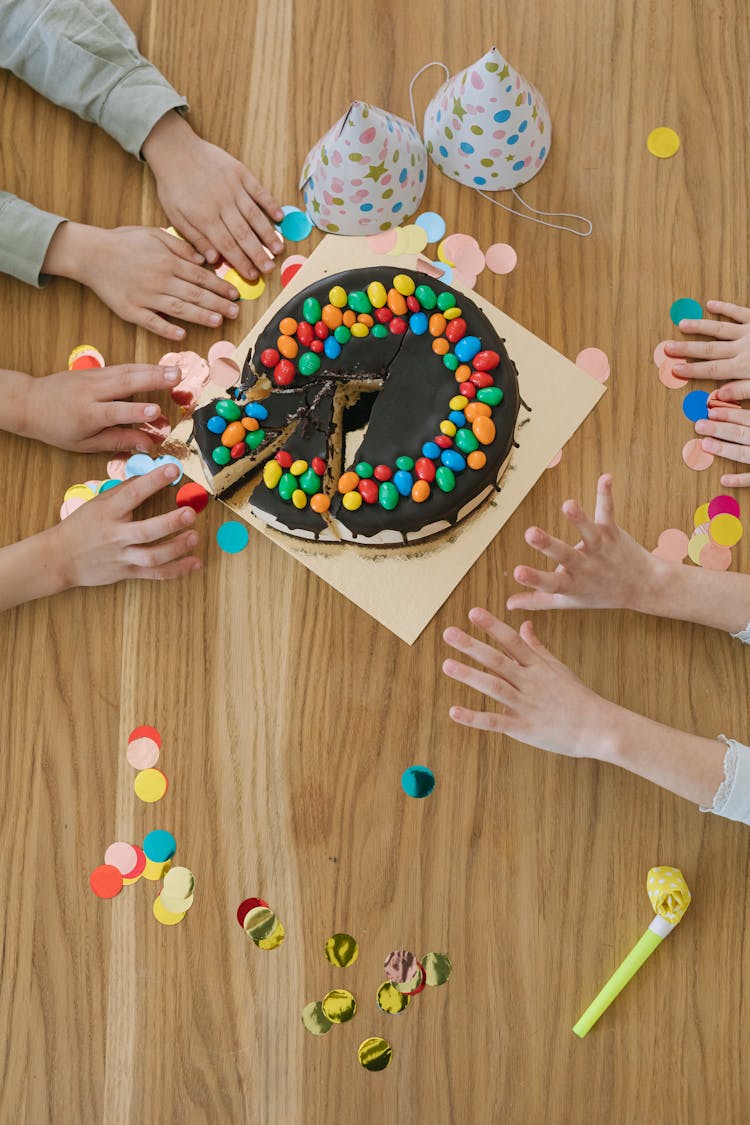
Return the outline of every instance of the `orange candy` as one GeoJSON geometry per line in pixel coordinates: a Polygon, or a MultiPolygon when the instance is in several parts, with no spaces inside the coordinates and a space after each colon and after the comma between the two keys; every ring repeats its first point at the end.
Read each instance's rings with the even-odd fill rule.
{"type": "Polygon", "coordinates": [[[258,420],[254,418],[242,417],[241,424],[246,431],[254,432],[260,428],[258,420]]]}
{"type": "Polygon", "coordinates": [[[312,510],[319,514],[326,512],[330,506],[330,501],[329,497],[322,493],[318,493],[311,496],[309,503],[312,510]]]}
{"type": "Polygon", "coordinates": [[[296,340],[291,335],[283,335],[278,338],[277,345],[279,353],[286,358],[291,360],[297,356],[299,348],[296,340]]]}
{"type": "Polygon", "coordinates": [[[368,326],[366,327],[372,328],[374,324],[373,318],[369,314],[364,313],[357,315],[357,321],[368,326]]]}
{"type": "Polygon", "coordinates": [[[439,355],[445,355],[449,350],[450,346],[448,341],[443,337],[438,337],[433,341],[432,346],[433,352],[439,355]]]}
{"type": "Polygon", "coordinates": [[[286,317],[281,320],[279,327],[282,334],[288,336],[293,336],[296,332],[298,326],[296,320],[291,317],[286,317]]]}
{"type": "Polygon", "coordinates": [[[491,409],[487,404],[475,401],[471,401],[464,409],[464,413],[467,420],[472,423],[479,417],[491,418],[491,409]]]}
{"type": "Polygon", "coordinates": [[[478,470],[484,467],[486,463],[486,456],[484,452],[480,450],[476,450],[468,455],[467,462],[470,468],[474,470],[478,470]]]}
{"type": "Polygon", "coordinates": [[[321,318],[324,324],[333,331],[343,323],[343,315],[341,309],[331,304],[328,304],[322,308],[321,318]]]}
{"type": "Polygon", "coordinates": [[[441,336],[445,331],[447,323],[445,317],[440,313],[434,313],[430,316],[429,323],[429,333],[434,337],[441,336]]]}
{"type": "Polygon", "coordinates": [[[234,421],[227,425],[221,436],[222,445],[230,448],[240,442],[244,442],[246,431],[241,421],[234,421]]]}
{"type": "Polygon", "coordinates": [[[419,479],[414,484],[411,491],[411,497],[415,502],[420,503],[427,500],[431,491],[429,483],[427,481],[419,479]]]}
{"type": "Polygon", "coordinates": [[[349,328],[356,322],[356,315],[354,311],[348,308],[343,314],[342,320],[344,325],[349,328]]]}
{"type": "Polygon", "coordinates": [[[390,310],[397,316],[402,316],[406,314],[407,308],[405,297],[395,289],[391,288],[388,293],[387,298],[387,304],[390,310]]]}
{"type": "Polygon", "coordinates": [[[343,494],[356,490],[359,483],[359,478],[358,474],[352,471],[347,471],[339,478],[338,485],[338,491],[343,494]]]}
{"type": "Polygon", "coordinates": [[[491,418],[481,416],[476,418],[472,425],[472,431],[479,442],[483,445],[488,445],[492,443],[495,437],[496,431],[495,425],[491,418]]]}
{"type": "Polygon", "coordinates": [[[467,364],[461,364],[454,373],[456,381],[460,383],[469,381],[472,370],[467,364]]]}

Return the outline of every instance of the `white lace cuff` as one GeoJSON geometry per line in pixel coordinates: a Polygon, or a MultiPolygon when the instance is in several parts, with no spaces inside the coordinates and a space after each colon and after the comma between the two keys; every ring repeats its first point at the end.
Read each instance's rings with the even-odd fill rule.
{"type": "Polygon", "coordinates": [[[747,627],[739,632],[731,634],[732,637],[739,640],[743,643],[750,644],[750,622],[747,627]]]}
{"type": "Polygon", "coordinates": [[[727,747],[724,759],[724,779],[714,796],[711,807],[700,807],[700,811],[709,812],[750,825],[750,747],[733,739],[728,739],[723,734],[718,737],[727,747]]]}

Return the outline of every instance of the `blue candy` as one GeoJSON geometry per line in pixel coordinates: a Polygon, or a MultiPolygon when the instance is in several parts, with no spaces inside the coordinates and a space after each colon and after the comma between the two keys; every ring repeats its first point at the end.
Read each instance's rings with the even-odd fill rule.
{"type": "Polygon", "coordinates": [[[482,348],[481,340],[475,336],[465,336],[454,345],[454,353],[461,363],[470,363],[473,358],[477,355],[482,348]]]}
{"type": "Polygon", "coordinates": [[[342,350],[341,346],[332,333],[324,340],[324,352],[328,359],[333,359],[338,358],[342,350]]]}
{"type": "Polygon", "coordinates": [[[455,473],[462,472],[466,467],[466,460],[460,453],[453,449],[448,449],[441,452],[441,461],[445,466],[455,473]]]}
{"type": "Polygon", "coordinates": [[[227,423],[223,418],[215,414],[214,416],[210,417],[206,425],[209,431],[215,434],[221,434],[226,429],[227,423]]]}
{"type": "Polygon", "coordinates": [[[465,415],[462,411],[454,410],[449,413],[448,418],[457,428],[465,427],[466,423],[465,415]]]}
{"type": "Polygon", "coordinates": [[[245,413],[247,417],[262,421],[266,420],[268,417],[268,409],[260,403],[256,402],[251,402],[245,406],[245,413]]]}
{"type": "Polygon", "coordinates": [[[419,336],[425,333],[428,328],[428,319],[425,313],[420,311],[412,314],[409,320],[409,326],[411,330],[415,335],[419,336]]]}
{"type": "Polygon", "coordinates": [[[398,470],[394,473],[393,482],[401,496],[408,497],[411,493],[413,482],[413,478],[411,473],[405,470],[398,470]]]}
{"type": "Polygon", "coordinates": [[[434,441],[427,441],[422,447],[422,455],[427,458],[431,459],[435,459],[439,457],[441,451],[439,446],[434,441]]]}

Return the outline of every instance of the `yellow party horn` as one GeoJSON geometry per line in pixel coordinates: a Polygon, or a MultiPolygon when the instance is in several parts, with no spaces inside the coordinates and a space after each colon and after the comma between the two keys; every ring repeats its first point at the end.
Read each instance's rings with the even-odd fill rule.
{"type": "Polygon", "coordinates": [[[657,867],[649,870],[647,880],[647,891],[656,915],[647,930],[583,1014],[573,1028],[575,1034],[583,1038],[648,958],[680,921],[691,901],[691,893],[680,870],[669,867],[657,867]]]}

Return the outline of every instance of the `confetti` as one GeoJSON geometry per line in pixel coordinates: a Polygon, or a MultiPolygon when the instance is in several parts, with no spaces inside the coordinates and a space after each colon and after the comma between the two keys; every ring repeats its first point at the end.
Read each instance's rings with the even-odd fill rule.
{"type": "Polygon", "coordinates": [[[426,975],[423,966],[417,961],[417,969],[413,977],[402,984],[394,984],[394,987],[400,992],[407,996],[419,995],[423,991],[426,986],[426,975]]]}
{"type": "Polygon", "coordinates": [[[368,248],[374,253],[381,254],[386,254],[390,252],[396,244],[396,227],[373,235],[368,235],[366,238],[368,248]]]}
{"type": "Polygon", "coordinates": [[[269,907],[264,905],[260,905],[251,908],[246,912],[242,923],[245,933],[251,938],[258,948],[269,950],[277,948],[283,943],[285,936],[284,926],[269,907]]]}
{"type": "Polygon", "coordinates": [[[690,298],[681,298],[674,301],[670,309],[670,318],[677,327],[683,319],[701,319],[703,312],[702,307],[697,300],[690,298]]]}
{"type": "Polygon", "coordinates": [[[143,724],[132,729],[128,736],[128,744],[140,738],[148,738],[155,742],[160,749],[162,745],[162,741],[160,733],[154,726],[147,724],[143,724]]]}
{"type": "Polygon", "coordinates": [[[652,553],[658,554],[663,559],[679,563],[687,557],[689,540],[688,536],[682,531],[678,529],[670,528],[662,532],[659,537],[657,546],[652,553]]]}
{"type": "Polygon", "coordinates": [[[393,1015],[400,1014],[406,1010],[410,1001],[409,996],[399,992],[395,985],[391,981],[386,981],[379,986],[376,996],[377,1005],[384,1013],[393,1015]]]}
{"type": "Polygon", "coordinates": [[[579,352],[575,361],[576,365],[587,373],[596,381],[604,384],[610,375],[610,363],[608,357],[601,349],[594,347],[588,347],[579,352]]]}
{"type": "Polygon", "coordinates": [[[160,896],[163,905],[171,914],[185,913],[193,905],[195,881],[193,874],[186,868],[181,866],[172,867],[165,873],[162,890],[160,896]]]}
{"type": "Polygon", "coordinates": [[[346,989],[334,989],[327,993],[322,1002],[322,1008],[323,1012],[330,1022],[339,1024],[347,1022],[355,1015],[357,1006],[355,996],[346,989]]]}
{"type": "Polygon", "coordinates": [[[703,546],[699,556],[699,565],[705,569],[724,571],[728,569],[731,564],[732,556],[730,548],[725,546],[721,546],[713,542],[709,542],[703,546]]]}
{"type": "Polygon", "coordinates": [[[561,461],[563,452],[561,448],[553,457],[546,467],[547,469],[551,469],[559,465],[561,461]]]}
{"type": "Polygon", "coordinates": [[[501,243],[497,243],[490,246],[485,252],[485,259],[487,267],[494,273],[500,275],[506,275],[513,271],[517,263],[517,254],[513,247],[508,244],[501,243]]]}
{"type": "Polygon", "coordinates": [[[123,885],[123,876],[117,867],[106,863],[95,868],[89,879],[91,889],[98,898],[109,899],[120,893],[123,885]]]}
{"type": "Polygon", "coordinates": [[[233,268],[229,268],[223,275],[223,279],[236,288],[239,294],[240,300],[256,300],[262,295],[266,288],[266,284],[263,277],[259,277],[255,282],[251,282],[245,279],[233,268]]]}
{"type": "Polygon", "coordinates": [[[165,926],[171,926],[179,923],[185,918],[185,912],[174,914],[167,909],[162,901],[161,894],[154,900],[153,907],[153,913],[156,920],[165,926]]]}
{"type": "Polygon", "coordinates": [[[238,923],[244,930],[244,920],[249,911],[259,906],[264,907],[268,907],[268,903],[261,899],[256,897],[250,897],[242,901],[238,907],[236,913],[238,923]]]}
{"type": "Polygon", "coordinates": [[[183,474],[182,465],[178,458],[166,454],[153,459],[146,453],[137,453],[130,456],[125,463],[125,472],[128,479],[145,475],[154,470],[174,464],[178,469],[178,477],[170,483],[174,486],[178,484],[183,474]]]}
{"type": "Polygon", "coordinates": [[[688,467],[697,471],[701,471],[710,467],[713,463],[714,459],[714,455],[704,450],[702,446],[702,439],[696,438],[688,441],[683,448],[682,453],[682,458],[684,462],[688,467]]]}
{"type": "Polygon", "coordinates": [[[676,375],[673,370],[673,364],[678,361],[667,357],[659,367],[658,377],[661,383],[666,387],[670,389],[677,389],[684,388],[687,380],[676,375]]]}
{"type": "Polygon", "coordinates": [[[217,530],[216,537],[218,545],[222,551],[231,554],[239,553],[247,547],[249,540],[249,533],[247,527],[239,521],[226,521],[217,530]]]}
{"type": "Polygon", "coordinates": [[[646,144],[649,152],[657,158],[664,159],[674,156],[680,148],[680,137],[672,128],[661,126],[653,129],[648,135],[646,144]]]}
{"type": "Polygon", "coordinates": [[[137,770],[145,770],[155,766],[159,758],[160,752],[159,745],[153,738],[144,736],[129,742],[126,754],[128,763],[137,770]]]}
{"type": "Polygon", "coordinates": [[[379,1037],[371,1037],[364,1040],[358,1048],[358,1056],[360,1064],[367,1070],[375,1072],[384,1070],[389,1064],[392,1058],[393,1051],[391,1045],[385,1040],[379,1037]]]}
{"type": "Polygon", "coordinates": [[[406,795],[415,798],[423,798],[428,796],[433,792],[435,785],[435,778],[433,772],[426,766],[410,766],[402,773],[401,784],[406,795]]]}
{"type": "Polygon", "coordinates": [[[722,513],[727,513],[736,517],[740,516],[740,508],[739,504],[735,498],[724,493],[713,498],[709,503],[707,507],[708,517],[712,519],[722,513]]]}
{"type": "Polygon", "coordinates": [[[163,879],[170,868],[171,864],[171,859],[164,862],[156,862],[151,860],[146,857],[146,860],[142,876],[145,880],[156,882],[163,879]]]}
{"type": "Polygon", "coordinates": [[[419,968],[416,955],[409,951],[399,950],[390,953],[384,963],[385,974],[389,981],[396,984],[402,984],[414,977],[419,968]]]}
{"type": "Polygon", "coordinates": [[[282,264],[280,276],[282,287],[286,287],[307,260],[306,256],[298,255],[289,256],[282,264]]]}
{"type": "Polygon", "coordinates": [[[107,468],[107,473],[109,478],[113,480],[122,481],[127,480],[125,468],[129,455],[127,454],[120,454],[108,461],[107,468]]]}
{"type": "MultiPolygon", "coordinates": [[[[414,220],[415,224],[423,229],[426,233],[428,243],[439,242],[445,235],[446,229],[446,225],[445,221],[441,215],[435,212],[428,211],[422,213],[414,220]]],[[[370,236],[376,238],[379,236],[370,236]]]]}
{"type": "Polygon", "coordinates": [[[123,877],[132,877],[131,872],[135,870],[139,861],[139,856],[132,844],[125,842],[119,841],[109,845],[104,854],[105,865],[115,867],[123,877]]]}
{"type": "Polygon", "coordinates": [[[446,983],[452,974],[452,963],[446,954],[437,952],[431,952],[424,955],[422,959],[422,964],[424,968],[426,985],[431,987],[440,986],[446,983]]]}
{"type": "Polygon", "coordinates": [[[204,510],[209,501],[210,495],[206,489],[199,484],[191,482],[181,486],[176,495],[176,505],[179,507],[190,507],[198,514],[204,510]]]}
{"type": "Polygon", "coordinates": [[[303,1009],[301,1018],[303,1025],[307,1031],[316,1036],[321,1036],[326,1034],[332,1029],[333,1025],[324,1012],[321,1001],[315,1001],[306,1005],[303,1009]]]}
{"type": "Polygon", "coordinates": [[[123,881],[124,885],[129,885],[137,882],[144,872],[147,862],[145,854],[141,848],[136,845],[132,845],[137,857],[135,866],[123,876],[123,881]]]}
{"type": "Polygon", "coordinates": [[[91,345],[83,344],[74,348],[69,355],[67,365],[69,370],[99,369],[105,367],[105,361],[103,356],[100,351],[91,345]]]}
{"type": "Polygon", "coordinates": [[[164,863],[172,858],[176,851],[176,841],[173,835],[166,830],[158,829],[148,833],[143,841],[143,850],[149,860],[155,863],[164,863]]]}
{"type": "Polygon", "coordinates": [[[653,355],[654,362],[658,368],[663,364],[668,357],[665,350],[670,341],[661,341],[654,350],[653,355]]]}
{"type": "Polygon", "coordinates": [[[139,799],[147,803],[153,803],[163,798],[168,788],[168,781],[166,775],[160,770],[156,768],[148,768],[138,773],[134,781],[134,790],[139,799]]]}
{"type": "Polygon", "coordinates": [[[438,257],[442,260],[459,270],[464,279],[473,287],[476,277],[485,268],[485,257],[476,239],[472,236],[456,233],[449,236],[442,241],[438,248],[438,257]]]}
{"type": "Polygon", "coordinates": [[[695,422],[699,420],[708,418],[708,393],[701,390],[693,390],[685,395],[682,404],[683,413],[690,421],[695,422]]]}
{"type": "Polygon", "coordinates": [[[695,528],[699,528],[702,525],[708,523],[710,519],[708,502],[700,505],[696,510],[693,517],[693,524],[695,528]]]}
{"type": "Polygon", "coordinates": [[[279,225],[280,232],[284,239],[290,242],[300,242],[307,238],[312,232],[313,224],[306,213],[296,208],[289,208],[287,212],[279,225]]]}
{"type": "Polygon", "coordinates": [[[688,547],[688,556],[696,565],[700,565],[700,555],[702,550],[710,542],[708,533],[704,531],[698,531],[691,536],[688,547]]]}
{"type": "Polygon", "coordinates": [[[710,520],[709,534],[714,543],[724,547],[731,547],[738,543],[743,534],[743,526],[737,517],[726,512],[722,512],[710,520]]]}
{"type": "Polygon", "coordinates": [[[355,938],[346,933],[335,933],[325,941],[325,955],[330,964],[340,967],[347,967],[353,964],[357,960],[359,953],[359,947],[355,938]]]}

